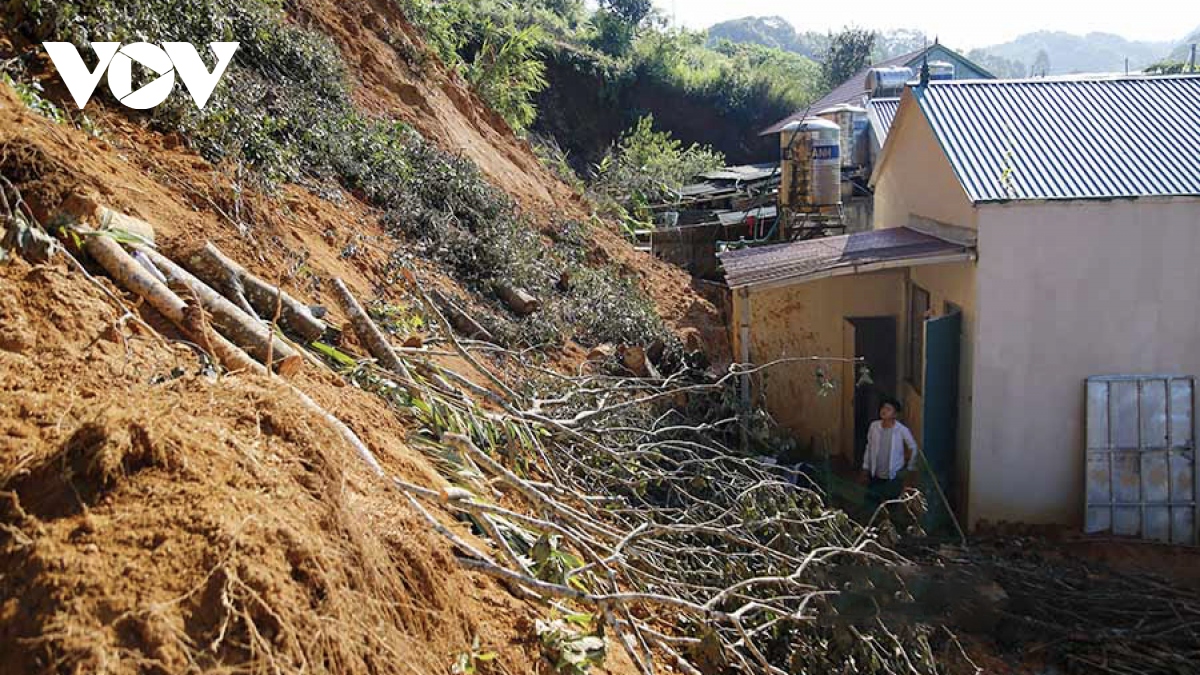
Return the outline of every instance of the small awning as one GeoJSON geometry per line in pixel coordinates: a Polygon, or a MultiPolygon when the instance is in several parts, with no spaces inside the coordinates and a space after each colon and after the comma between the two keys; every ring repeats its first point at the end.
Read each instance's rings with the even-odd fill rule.
{"type": "Polygon", "coordinates": [[[729,251],[718,254],[729,288],[752,287],[756,289],[784,286],[831,276],[862,273],[889,268],[972,260],[976,254],[973,247],[928,235],[906,227],[900,227],[780,244],[729,251]]]}

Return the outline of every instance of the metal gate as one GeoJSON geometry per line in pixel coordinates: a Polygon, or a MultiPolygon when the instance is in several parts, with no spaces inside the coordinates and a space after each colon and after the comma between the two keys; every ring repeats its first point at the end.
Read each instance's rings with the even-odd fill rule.
{"type": "Polygon", "coordinates": [[[1102,532],[1191,545],[1197,542],[1196,494],[1200,491],[1195,438],[1196,381],[1194,377],[1166,376],[1106,376],[1087,379],[1086,532],[1102,532]]]}

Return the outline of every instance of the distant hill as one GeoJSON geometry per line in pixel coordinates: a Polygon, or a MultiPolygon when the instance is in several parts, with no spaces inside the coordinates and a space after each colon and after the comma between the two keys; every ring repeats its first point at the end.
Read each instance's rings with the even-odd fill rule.
{"type": "MultiPolygon", "coordinates": [[[[1167,60],[1185,62],[1190,58],[1190,46],[1195,43],[1200,43],[1200,27],[1199,27],[1180,42],[1167,58],[1167,60]]],[[[1200,55],[1197,59],[1200,60],[1200,55]]]]}
{"type": "Polygon", "coordinates": [[[1115,34],[1093,33],[1078,35],[1062,32],[1041,31],[1023,35],[1009,42],[971,51],[972,58],[980,61],[985,67],[989,67],[989,58],[996,64],[1004,64],[996,70],[1022,69],[1026,72],[996,72],[997,75],[1017,76],[1035,74],[1064,74],[1088,72],[1122,72],[1128,57],[1130,70],[1135,70],[1160,60],[1177,45],[1173,42],[1153,42],[1128,40],[1115,34]]]}
{"type": "MultiPolygon", "coordinates": [[[[738,43],[757,44],[793,52],[818,60],[830,41],[827,32],[799,31],[787,20],[778,16],[765,17],[745,17],[716,24],[708,29],[710,46],[723,39],[738,43]]],[[[877,32],[873,61],[880,61],[921,49],[933,41],[926,33],[914,28],[877,32]]]]}
{"type": "Polygon", "coordinates": [[[782,17],[772,16],[769,17],[747,17],[726,21],[710,27],[708,32],[710,45],[724,39],[737,43],[757,44],[797,53],[816,59],[828,44],[827,34],[812,32],[799,33],[792,24],[782,17]]]}
{"type": "MultiPolygon", "coordinates": [[[[1088,72],[1122,72],[1126,66],[1126,57],[1131,72],[1162,60],[1187,61],[1191,42],[1200,42],[1200,26],[1183,41],[1135,41],[1113,34],[1097,32],[1079,35],[1058,31],[1041,31],[1022,35],[1009,42],[972,50],[965,55],[997,76],[1011,78],[1045,74],[1055,75],[1088,72]]],[[[798,53],[818,60],[828,44],[828,32],[799,31],[787,20],[779,16],[739,18],[717,24],[708,29],[710,45],[721,40],[762,45],[798,53]]],[[[899,29],[877,33],[874,61],[880,61],[917,50],[933,41],[927,34],[917,29],[899,29]]]]}

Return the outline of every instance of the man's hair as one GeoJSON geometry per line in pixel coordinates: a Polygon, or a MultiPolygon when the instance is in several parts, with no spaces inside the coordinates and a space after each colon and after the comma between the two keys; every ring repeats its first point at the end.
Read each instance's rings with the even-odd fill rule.
{"type": "Polygon", "coordinates": [[[884,396],[879,405],[880,410],[885,405],[891,405],[897,413],[902,413],[904,408],[900,401],[896,398],[884,396]]]}

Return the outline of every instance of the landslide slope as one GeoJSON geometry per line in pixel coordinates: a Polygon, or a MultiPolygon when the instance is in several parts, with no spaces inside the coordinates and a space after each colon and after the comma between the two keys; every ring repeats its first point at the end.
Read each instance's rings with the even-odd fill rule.
{"type": "MultiPolygon", "coordinates": [[[[237,672],[442,673],[478,639],[479,649],[499,654],[484,673],[549,672],[532,625],[546,610],[515,599],[496,582],[456,566],[451,549],[359,463],[352,450],[277,379],[247,375],[211,378],[166,322],[98,274],[91,279],[61,256],[45,266],[16,260],[0,270],[0,672],[125,673],[237,672]],[[129,319],[135,311],[168,339],[129,319]]],[[[98,98],[87,108],[89,132],[31,110],[28,92],[0,82],[0,174],[15,186],[44,223],[71,194],[85,194],[155,225],[161,250],[172,256],[201,241],[213,241],[248,268],[309,302],[329,307],[331,323],[343,323],[329,280],[341,276],[358,296],[397,306],[412,301],[393,281],[397,255],[427,283],[478,307],[483,301],[440,266],[404,248],[382,221],[384,212],[355,193],[331,184],[258,188],[234,167],[208,161],[179,134],[155,131],[149,121],[98,98]]],[[[587,220],[588,205],[540,166],[526,145],[432,58],[416,69],[397,53],[397,36],[420,49],[420,39],[389,3],[305,1],[288,5],[288,19],[331,36],[348,66],[356,105],[375,114],[403,119],[441,149],[473,160],[491,184],[509,194],[538,232],[551,231],[565,218],[587,220]]],[[[309,366],[292,383],[351,426],[392,474],[429,487],[443,482],[424,455],[408,445],[413,423],[341,377],[309,366]]],[[[682,272],[635,251],[604,225],[589,228],[589,263],[624,274],[646,293],[672,328],[695,328],[713,341],[713,360],[722,360],[720,317],[682,272]]],[[[0,41],[0,60],[21,57],[50,100],[71,105],[51,68],[26,35],[12,29],[0,41]]],[[[582,357],[569,338],[549,362],[574,367],[582,357]]],[[[614,672],[634,671],[619,649],[611,649],[607,667],[614,672]]]]}

